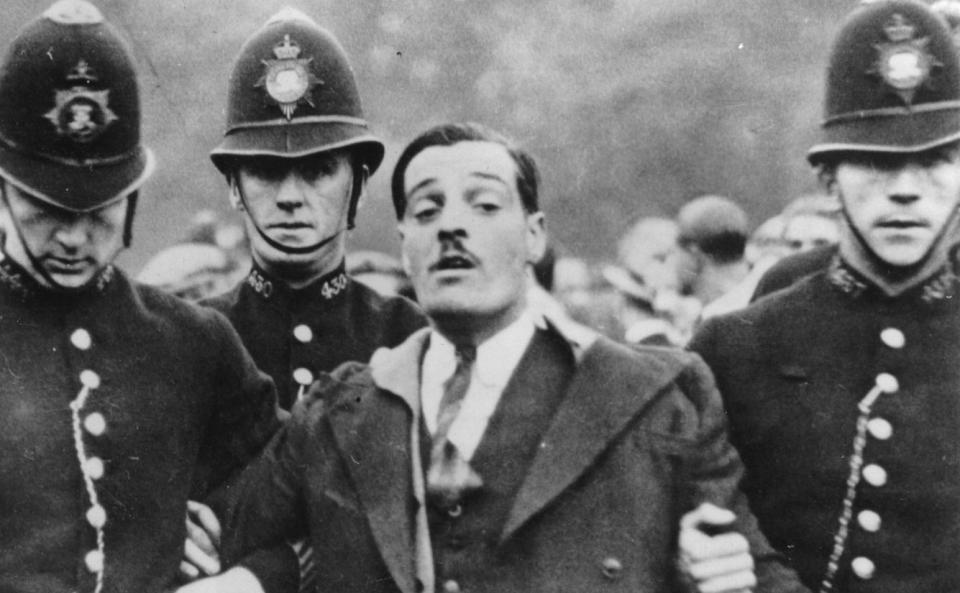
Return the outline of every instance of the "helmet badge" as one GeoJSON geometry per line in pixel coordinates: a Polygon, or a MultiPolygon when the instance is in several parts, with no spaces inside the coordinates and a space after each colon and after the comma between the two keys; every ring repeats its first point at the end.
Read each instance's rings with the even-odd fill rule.
{"type": "Polygon", "coordinates": [[[900,97],[907,106],[911,105],[916,90],[929,81],[932,69],[943,65],[928,50],[929,37],[917,38],[915,26],[899,13],[895,13],[882,29],[887,41],[874,45],[878,55],[876,62],[867,74],[878,75],[894,93],[900,97]]]}
{"type": "Polygon", "coordinates": [[[293,114],[299,104],[304,102],[313,107],[312,89],[318,84],[324,84],[308,69],[313,57],[300,58],[301,50],[300,46],[290,38],[290,34],[285,34],[283,41],[274,46],[273,51],[276,59],[262,61],[265,67],[264,73],[254,86],[264,87],[268,96],[277,103],[287,120],[292,119],[293,114]]]}
{"type": "Polygon", "coordinates": [[[53,125],[59,135],[67,137],[77,143],[84,144],[91,142],[101,135],[110,124],[119,118],[109,107],[109,90],[93,90],[89,87],[99,79],[86,60],[80,59],[67,75],[66,79],[71,88],[56,90],[54,100],[55,106],[44,115],[53,125]]]}

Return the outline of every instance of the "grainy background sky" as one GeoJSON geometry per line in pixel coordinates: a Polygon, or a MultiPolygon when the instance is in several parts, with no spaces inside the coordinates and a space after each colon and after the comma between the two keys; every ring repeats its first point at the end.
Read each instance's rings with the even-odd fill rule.
{"type": "MultiPolygon", "coordinates": [[[[503,130],[525,144],[539,160],[543,175],[543,201],[552,235],[564,251],[596,259],[612,257],[616,238],[637,215],[673,215],[683,202],[704,193],[725,194],[745,204],[755,226],[795,196],[815,189],[815,179],[804,159],[820,119],[824,75],[830,41],[855,2],[830,0],[171,0],[93,0],[130,38],[142,76],[145,139],[158,155],[159,169],[143,191],[133,247],[121,260],[134,273],[152,253],[180,238],[193,213],[205,207],[228,213],[225,186],[206,156],[222,134],[228,72],[242,41],[283,5],[299,8],[337,35],[352,58],[369,121],[389,146],[386,162],[375,176],[350,244],[394,252],[397,244],[387,185],[393,163],[404,142],[430,125],[449,120],[473,119],[503,130]]],[[[51,3],[37,0],[4,0],[0,39],[7,40],[51,3]]]]}

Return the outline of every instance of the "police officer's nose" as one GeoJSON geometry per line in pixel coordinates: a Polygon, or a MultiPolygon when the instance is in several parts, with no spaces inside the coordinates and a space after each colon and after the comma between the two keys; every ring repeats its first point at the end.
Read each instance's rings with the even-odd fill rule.
{"type": "Polygon", "coordinates": [[[87,241],[88,235],[88,230],[86,225],[79,219],[68,222],[65,222],[59,225],[54,234],[54,238],[58,244],[68,251],[73,252],[79,249],[87,241]]]}
{"type": "Polygon", "coordinates": [[[291,212],[303,206],[304,199],[300,184],[301,178],[294,172],[290,170],[278,184],[275,201],[277,207],[284,211],[291,212]]]}
{"type": "Polygon", "coordinates": [[[915,164],[909,163],[898,169],[891,172],[887,187],[887,194],[889,199],[895,203],[905,205],[918,200],[920,195],[924,172],[922,168],[915,164]]]}

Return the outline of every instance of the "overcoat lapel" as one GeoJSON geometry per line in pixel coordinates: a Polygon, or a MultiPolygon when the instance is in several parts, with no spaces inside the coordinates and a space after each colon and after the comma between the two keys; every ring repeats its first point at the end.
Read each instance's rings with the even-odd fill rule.
{"type": "Polygon", "coordinates": [[[416,508],[413,499],[417,492],[414,482],[411,430],[418,412],[418,363],[423,341],[410,339],[393,350],[379,350],[370,362],[377,388],[358,384],[343,402],[352,402],[331,413],[330,420],[335,437],[351,476],[374,538],[386,565],[400,590],[406,593],[415,593],[418,555],[415,538],[416,528],[414,515],[416,508]],[[391,383],[391,390],[387,392],[379,382],[391,383]]]}
{"type": "Polygon", "coordinates": [[[541,446],[518,493],[501,535],[501,542],[506,540],[529,519],[556,498],[585,472],[606,448],[652,400],[657,393],[675,378],[682,364],[676,357],[659,357],[650,353],[640,353],[599,338],[582,356],[565,396],[546,433],[541,446]]]}

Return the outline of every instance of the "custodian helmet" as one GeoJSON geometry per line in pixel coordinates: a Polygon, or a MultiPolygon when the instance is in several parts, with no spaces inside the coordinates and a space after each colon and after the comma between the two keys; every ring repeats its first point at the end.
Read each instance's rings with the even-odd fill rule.
{"type": "Polygon", "coordinates": [[[42,200],[64,209],[79,212],[97,209],[129,195],[140,187],[152,171],[153,161],[150,151],[141,144],[139,92],[131,52],[117,30],[106,21],[94,6],[83,0],[60,0],[21,30],[11,44],[0,66],[0,174],[9,182],[42,200]]]}
{"type": "Polygon", "coordinates": [[[230,171],[230,159],[234,157],[266,156],[294,158],[343,147],[352,147],[372,174],[380,164],[384,154],[383,143],[371,134],[364,116],[354,74],[343,49],[333,35],[299,11],[287,8],[274,15],[264,26],[245,42],[235,62],[229,82],[226,131],[223,141],[210,153],[214,163],[224,174],[230,171]]]}
{"type": "Polygon", "coordinates": [[[923,151],[960,139],[960,63],[949,31],[944,21],[923,4],[910,0],[883,0],[858,6],[844,24],[832,48],[826,87],[825,116],[819,142],[808,151],[808,159],[813,163],[828,160],[831,154],[853,151],[908,153],[923,151]]]}

